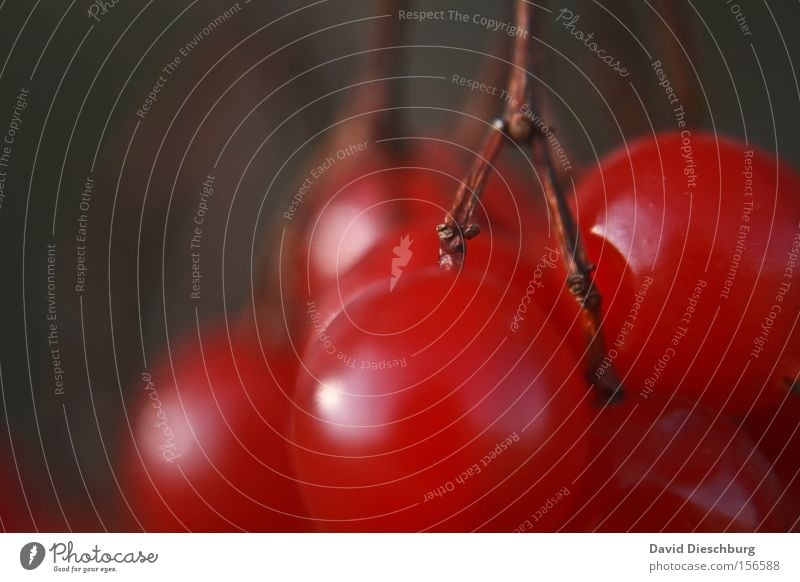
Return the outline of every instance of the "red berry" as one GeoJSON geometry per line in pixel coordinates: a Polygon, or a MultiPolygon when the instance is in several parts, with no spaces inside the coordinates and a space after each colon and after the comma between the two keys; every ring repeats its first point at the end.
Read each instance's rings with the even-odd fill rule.
{"type": "Polygon", "coordinates": [[[775,402],[785,394],[785,378],[794,378],[800,368],[800,336],[795,331],[795,316],[800,310],[800,283],[796,282],[795,263],[800,246],[800,177],[784,163],[742,143],[704,133],[665,133],[635,141],[608,157],[581,181],[578,190],[579,221],[589,257],[597,263],[596,283],[603,296],[604,330],[608,341],[610,357],[632,394],[679,393],[731,411],[746,411],[754,401],[775,402]]]}
{"type": "Polygon", "coordinates": [[[127,474],[125,491],[141,524],[149,531],[293,531],[307,528],[286,454],[285,428],[290,402],[286,393],[291,387],[293,375],[289,357],[270,346],[266,346],[266,361],[254,338],[232,336],[230,342],[224,327],[189,335],[173,349],[171,361],[165,357],[150,374],[136,381],[139,393],[131,411],[130,422],[134,443],[127,442],[123,458],[127,474]]]}
{"type": "MultiPolygon", "coordinates": [[[[392,292],[384,285],[359,296],[322,333],[312,337],[304,355],[296,393],[299,407],[293,412],[294,457],[305,500],[320,529],[359,531],[435,531],[512,530],[546,503],[583,466],[584,452],[576,437],[587,423],[586,392],[574,357],[536,307],[531,308],[523,325],[515,333],[510,326],[521,295],[495,280],[467,272],[447,275],[434,266],[404,277],[392,292]]],[[[540,526],[551,530],[569,506],[566,502],[540,526]]]]}
{"type": "Polygon", "coordinates": [[[769,470],[769,464],[748,438],[737,432],[736,427],[720,415],[686,400],[653,397],[643,401],[635,398],[599,411],[589,430],[590,460],[577,485],[576,513],[564,529],[584,531],[623,532],[703,532],[779,530],[785,527],[781,517],[772,511],[780,495],[780,485],[769,470]]]}

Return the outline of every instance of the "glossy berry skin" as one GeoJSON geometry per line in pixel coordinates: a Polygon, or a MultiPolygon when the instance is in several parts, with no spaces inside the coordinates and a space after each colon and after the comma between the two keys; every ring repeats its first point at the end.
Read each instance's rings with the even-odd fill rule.
{"type": "MultiPolygon", "coordinates": [[[[313,309],[319,313],[323,326],[327,324],[354,299],[372,287],[392,293],[402,288],[414,273],[426,271],[438,264],[440,243],[435,229],[427,228],[389,231],[383,240],[375,243],[367,257],[350,269],[343,268],[331,284],[326,285],[312,293],[313,309]]],[[[483,233],[468,243],[468,248],[464,270],[474,276],[493,278],[504,287],[515,289],[514,293],[521,297],[534,274],[535,265],[528,265],[521,249],[513,247],[505,237],[483,233]]],[[[531,298],[538,300],[552,291],[554,286],[543,276],[532,287],[531,298]]],[[[545,271],[556,267],[560,256],[556,250],[541,248],[544,264],[539,271],[545,271]]]]}
{"type": "MultiPolygon", "coordinates": [[[[294,461],[305,501],[319,529],[337,531],[511,531],[555,494],[582,466],[585,456],[577,437],[587,421],[586,387],[580,380],[576,360],[541,314],[533,308],[519,331],[510,332],[511,317],[521,297],[518,290],[507,295],[499,282],[466,272],[446,275],[435,266],[403,277],[391,293],[383,284],[359,296],[329,325],[309,340],[298,380],[292,427],[294,461]]],[[[539,527],[552,530],[569,504],[565,504],[539,527]]]]}
{"type": "MultiPolygon", "coordinates": [[[[395,263],[404,275],[437,264],[440,244],[434,227],[446,217],[463,173],[463,167],[447,148],[437,143],[423,145],[405,164],[372,174],[367,173],[331,200],[317,218],[318,225],[326,234],[323,238],[312,228],[301,249],[304,259],[283,267],[284,281],[297,276],[297,266],[306,265],[299,288],[307,300],[299,308],[306,311],[309,306],[327,322],[351,299],[372,284],[388,286],[395,263]],[[396,248],[409,255],[399,258],[396,248]]],[[[504,284],[518,286],[527,296],[524,307],[533,302],[554,322],[575,350],[584,351],[585,341],[577,326],[578,306],[567,290],[563,256],[551,227],[546,207],[534,188],[516,171],[499,162],[487,183],[482,200],[473,217],[482,230],[475,238],[467,242],[466,267],[470,272],[490,275],[504,284]]],[[[303,344],[309,320],[302,316],[291,328],[295,346],[303,344]]]]}
{"type": "Polygon", "coordinates": [[[190,334],[172,348],[172,364],[166,355],[152,372],[136,381],[138,395],[130,411],[130,424],[134,441],[126,441],[124,453],[125,491],[139,525],[148,531],[198,531],[209,532],[246,531],[276,532],[307,529],[286,453],[285,424],[290,403],[284,392],[291,387],[293,372],[290,359],[277,349],[265,346],[266,362],[255,338],[232,335],[230,343],[224,327],[203,330],[201,336],[190,334]]]}
{"type": "Polygon", "coordinates": [[[443,194],[429,198],[417,186],[416,182],[426,171],[403,159],[393,159],[380,150],[369,150],[342,161],[336,161],[331,168],[309,186],[310,204],[299,208],[294,227],[298,236],[284,272],[295,281],[300,294],[305,295],[328,284],[340,273],[353,267],[368,254],[372,246],[383,239],[386,230],[413,220],[435,226],[446,213],[445,202],[446,198],[443,194]]]}
{"type": "Polygon", "coordinates": [[[637,140],[607,157],[579,183],[577,197],[578,220],[589,258],[598,264],[594,279],[603,296],[604,329],[613,362],[632,395],[678,393],[730,412],[744,412],[755,402],[776,402],[786,393],[785,378],[794,378],[800,367],[800,336],[796,333],[795,319],[800,307],[800,287],[794,262],[800,249],[800,177],[784,163],[757,149],[753,150],[739,142],[699,132],[662,134],[637,140]]]}
{"type": "MultiPolygon", "coordinates": [[[[303,294],[329,282],[338,271],[350,269],[368,253],[372,245],[380,239],[384,229],[409,215],[408,170],[396,169],[397,165],[382,156],[373,156],[378,160],[365,166],[357,166],[347,171],[343,168],[334,169],[331,175],[313,186],[314,192],[318,199],[309,208],[303,208],[298,228],[300,236],[295,249],[299,271],[292,266],[295,276],[300,276],[299,289],[303,294]]],[[[432,218],[444,212],[439,207],[427,208],[432,218]]],[[[417,211],[424,211],[427,205],[420,204],[417,211]]]]}
{"type": "Polygon", "coordinates": [[[750,440],[723,416],[687,400],[656,397],[645,400],[634,399],[599,410],[589,429],[589,462],[577,485],[576,512],[564,529],[569,531],[628,532],[746,532],[782,530],[785,526],[783,517],[772,512],[781,492],[779,483],[771,472],[769,463],[750,440]]]}
{"type": "MultiPolygon", "coordinates": [[[[424,141],[420,144],[414,143],[409,152],[392,156],[375,143],[354,156],[339,161],[333,154],[334,164],[309,186],[309,203],[299,207],[293,219],[298,237],[294,244],[294,260],[284,261],[284,274],[287,281],[299,277],[297,284],[300,294],[319,297],[319,291],[352,269],[368,256],[376,245],[387,240],[387,234],[397,230],[411,231],[427,229],[433,232],[437,224],[444,222],[462,180],[465,166],[454,154],[453,147],[435,141],[431,143],[424,141]]],[[[540,241],[548,239],[549,229],[546,210],[538,193],[519,173],[499,162],[486,185],[482,200],[472,219],[480,225],[482,238],[502,237],[532,257],[540,241]]]]}

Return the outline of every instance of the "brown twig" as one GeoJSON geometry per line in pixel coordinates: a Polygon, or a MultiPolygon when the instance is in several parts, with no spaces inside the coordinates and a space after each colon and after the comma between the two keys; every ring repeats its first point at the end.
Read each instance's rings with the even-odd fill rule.
{"type": "Polygon", "coordinates": [[[539,62],[534,59],[532,48],[533,26],[532,10],[526,0],[516,0],[516,25],[529,34],[517,36],[514,46],[513,66],[509,78],[506,103],[502,119],[496,122],[472,168],[456,194],[454,206],[445,223],[437,227],[441,241],[440,264],[445,269],[461,268],[466,252],[465,241],[477,234],[479,230],[470,220],[490,173],[493,162],[499,154],[506,138],[529,144],[534,168],[541,177],[548,206],[568,272],[567,286],[581,308],[581,321],[587,340],[585,368],[588,381],[592,384],[603,402],[612,402],[623,398],[624,392],[622,384],[612,365],[602,374],[597,374],[608,354],[601,326],[601,297],[593,282],[591,274],[595,267],[588,260],[554,165],[547,136],[535,128],[532,120],[539,118],[534,112],[540,110],[538,96],[529,81],[529,71],[539,62]]]}
{"type": "Polygon", "coordinates": [[[486,139],[479,154],[475,159],[468,175],[460,184],[453,207],[447,216],[445,222],[437,226],[437,232],[440,239],[440,253],[439,264],[444,270],[457,269],[462,266],[466,250],[465,241],[477,235],[480,229],[478,224],[471,222],[471,217],[478,203],[494,162],[501,150],[505,138],[502,133],[505,126],[503,120],[497,120],[493,125],[493,130],[486,139]]]}
{"type": "Polygon", "coordinates": [[[557,238],[561,248],[568,274],[567,279],[567,287],[581,308],[581,323],[587,342],[587,349],[585,353],[585,370],[587,379],[595,388],[603,402],[614,402],[622,399],[625,390],[612,363],[601,373],[608,355],[605,339],[601,327],[601,296],[595,285],[591,274],[595,267],[587,258],[574,220],[561,187],[546,140],[540,139],[532,139],[532,151],[534,167],[542,176],[545,196],[557,238]]]}
{"type": "Polygon", "coordinates": [[[452,209],[445,218],[445,222],[437,226],[437,232],[440,239],[440,266],[445,269],[458,269],[462,266],[466,252],[465,241],[477,235],[480,229],[477,223],[471,222],[471,218],[479,202],[493,165],[502,148],[506,138],[520,142],[530,140],[533,126],[530,118],[520,111],[520,106],[529,100],[529,88],[526,66],[528,62],[530,28],[532,8],[526,1],[519,1],[516,5],[516,23],[525,34],[519,34],[515,37],[513,47],[513,61],[504,98],[505,105],[502,117],[495,121],[467,176],[457,191],[452,209]]]}

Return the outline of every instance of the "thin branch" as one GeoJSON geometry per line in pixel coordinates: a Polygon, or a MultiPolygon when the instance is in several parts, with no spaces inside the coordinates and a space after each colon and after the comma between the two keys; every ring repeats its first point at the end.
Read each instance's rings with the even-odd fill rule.
{"type": "Polygon", "coordinates": [[[624,387],[613,365],[604,366],[608,360],[608,352],[603,331],[601,327],[601,295],[595,285],[591,274],[596,266],[588,261],[574,220],[561,187],[549,149],[548,142],[538,133],[532,140],[532,153],[534,166],[543,178],[544,191],[557,239],[561,248],[568,274],[566,283],[568,288],[580,307],[580,320],[587,343],[587,349],[585,353],[585,371],[588,382],[594,386],[602,403],[612,403],[624,398],[624,387]]]}
{"type": "Polygon", "coordinates": [[[459,269],[463,264],[466,251],[466,241],[479,233],[479,225],[470,221],[475,209],[478,205],[493,165],[502,148],[506,138],[520,142],[527,141],[533,133],[531,119],[520,111],[520,105],[528,101],[529,85],[527,75],[532,18],[532,7],[523,0],[516,3],[516,26],[525,33],[514,37],[513,61],[507,85],[504,111],[501,119],[496,120],[469,172],[457,191],[452,208],[445,218],[445,222],[436,227],[440,240],[440,266],[444,269],[459,269]]]}
{"type": "Polygon", "coordinates": [[[465,242],[479,233],[479,224],[471,222],[472,214],[477,206],[494,163],[502,148],[505,137],[502,132],[505,126],[504,120],[497,120],[493,125],[493,129],[486,139],[479,154],[475,159],[467,177],[461,183],[457,191],[454,204],[444,223],[437,226],[437,232],[440,239],[440,254],[439,263],[442,268],[447,270],[460,268],[463,264],[466,248],[465,242]]]}
{"type": "Polygon", "coordinates": [[[471,216],[481,196],[494,161],[502,149],[506,139],[529,144],[534,169],[542,178],[546,200],[568,273],[567,286],[581,308],[581,321],[587,341],[585,368],[587,379],[594,386],[603,404],[623,398],[624,388],[612,365],[600,372],[608,354],[601,326],[601,296],[595,286],[591,274],[595,267],[586,259],[586,254],[554,165],[547,136],[535,128],[532,120],[536,112],[541,110],[539,96],[530,82],[531,70],[540,65],[533,52],[533,26],[532,9],[526,0],[516,0],[516,26],[528,33],[517,36],[514,44],[512,69],[509,75],[508,94],[502,119],[495,123],[468,175],[457,192],[454,205],[444,224],[436,227],[441,240],[440,265],[446,269],[461,268],[466,252],[466,241],[480,232],[477,225],[471,222],[471,216]]]}

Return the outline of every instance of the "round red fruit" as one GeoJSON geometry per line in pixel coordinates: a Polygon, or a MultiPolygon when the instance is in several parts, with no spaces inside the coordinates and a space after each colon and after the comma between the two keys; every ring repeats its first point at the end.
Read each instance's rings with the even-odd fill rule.
{"type": "MultiPolygon", "coordinates": [[[[581,380],[577,360],[535,306],[530,304],[516,327],[512,326],[523,294],[491,278],[463,271],[458,274],[444,273],[432,266],[404,277],[394,289],[382,284],[357,297],[321,332],[312,336],[304,355],[296,392],[298,406],[293,413],[293,456],[308,508],[320,529],[343,531],[511,531],[519,528],[576,476],[586,457],[578,437],[587,422],[588,389],[581,380]]],[[[553,529],[569,506],[566,502],[536,525],[541,530],[553,529]]]]}
{"type": "Polygon", "coordinates": [[[123,457],[126,476],[126,494],[139,524],[147,531],[293,531],[307,528],[286,452],[285,427],[290,401],[286,394],[293,382],[292,360],[278,349],[268,347],[262,352],[255,337],[229,336],[224,327],[190,334],[159,363],[152,373],[144,373],[136,382],[138,394],[129,418],[134,442],[127,441],[123,457]]]}
{"type": "Polygon", "coordinates": [[[750,439],[738,432],[735,426],[719,414],[684,399],[652,397],[646,400],[630,399],[624,403],[609,406],[599,411],[587,434],[590,444],[589,462],[577,485],[576,511],[565,530],[615,532],[737,532],[772,531],[784,528],[783,518],[773,511],[780,496],[780,485],[770,470],[770,465],[750,439]]]}
{"type": "Polygon", "coordinates": [[[609,358],[632,394],[679,393],[731,412],[746,412],[754,402],[775,402],[785,396],[787,379],[794,379],[800,369],[800,334],[796,333],[796,321],[800,308],[800,286],[796,280],[796,261],[800,246],[800,177],[783,162],[764,152],[740,142],[700,132],[683,131],[638,139],[605,159],[579,185],[577,198],[579,222],[590,259],[597,263],[595,281],[603,296],[604,331],[609,345],[609,358]]]}

